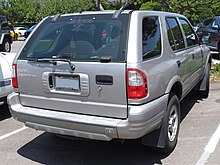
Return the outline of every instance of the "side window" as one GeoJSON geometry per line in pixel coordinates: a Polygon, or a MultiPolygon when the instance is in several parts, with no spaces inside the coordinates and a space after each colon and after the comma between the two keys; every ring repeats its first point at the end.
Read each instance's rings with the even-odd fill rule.
{"type": "Polygon", "coordinates": [[[212,25],[214,21],[213,18],[211,19],[207,19],[209,20],[204,21],[203,25],[210,28],[212,25]]]}
{"type": "Polygon", "coordinates": [[[204,23],[204,26],[206,26],[212,23],[213,19],[209,19],[205,21],[204,21],[203,25],[204,23]]]}
{"type": "Polygon", "coordinates": [[[172,49],[172,50],[176,50],[175,42],[173,34],[171,29],[168,24],[169,23],[166,23],[167,29],[168,40],[170,45],[172,49]]]}
{"type": "Polygon", "coordinates": [[[25,28],[20,28],[20,30],[28,30],[25,28]]]}
{"type": "Polygon", "coordinates": [[[8,30],[9,28],[9,27],[8,23],[4,22],[3,24],[2,22],[1,29],[4,30],[8,30]]]}
{"type": "Polygon", "coordinates": [[[196,35],[194,31],[187,21],[184,19],[180,18],[180,24],[181,24],[185,34],[186,38],[187,45],[190,46],[196,45],[198,44],[198,40],[196,35]]]}
{"type": "Polygon", "coordinates": [[[212,24],[212,26],[218,26],[217,20],[214,20],[212,24]]]}
{"type": "Polygon", "coordinates": [[[154,16],[150,16],[143,19],[142,28],[142,44],[143,60],[160,55],[161,53],[161,37],[160,26],[158,17],[154,16]]]}
{"type": "Polygon", "coordinates": [[[181,32],[180,28],[176,19],[174,18],[166,18],[168,30],[167,33],[168,33],[168,37],[170,45],[173,50],[178,50],[184,48],[185,48],[183,37],[182,33],[181,32]]]}

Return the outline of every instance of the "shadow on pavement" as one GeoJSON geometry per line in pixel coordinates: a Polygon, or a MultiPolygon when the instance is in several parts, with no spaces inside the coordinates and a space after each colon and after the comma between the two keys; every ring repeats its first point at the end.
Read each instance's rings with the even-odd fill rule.
{"type": "Polygon", "coordinates": [[[182,100],[180,104],[181,108],[181,123],[188,114],[193,107],[196,103],[201,103],[199,102],[203,101],[203,99],[198,97],[196,94],[197,93],[193,91],[191,92],[182,100]]]}
{"type": "Polygon", "coordinates": [[[9,111],[8,106],[7,104],[3,105],[0,105],[0,121],[4,120],[11,117],[11,115],[9,111]]]}
{"type": "MultiPolygon", "coordinates": [[[[22,147],[17,151],[20,155],[35,162],[50,165],[60,164],[65,165],[65,164],[80,165],[141,165],[145,164],[149,165],[158,164],[162,164],[163,159],[170,155],[164,155],[149,148],[139,145],[139,143],[130,141],[126,143],[122,144],[116,141],[106,142],[87,140],[69,140],[60,138],[48,133],[44,133],[39,136],[28,143],[22,147]]],[[[181,102],[181,106],[182,114],[181,120],[182,122],[195,104],[202,101],[202,99],[196,98],[194,93],[192,92],[181,102]]]]}
{"type": "Polygon", "coordinates": [[[138,164],[142,165],[144,164],[151,165],[156,164],[162,164],[160,160],[168,156],[166,155],[162,155],[145,147],[140,146],[136,143],[132,143],[122,144],[116,141],[106,142],[87,140],[72,140],[62,139],[53,135],[48,133],[44,133],[35,139],[25,145],[17,151],[21,155],[33,161],[49,165],[61,164],[64,165],[68,164],[75,165],[124,165],[131,165],[138,164]]]}

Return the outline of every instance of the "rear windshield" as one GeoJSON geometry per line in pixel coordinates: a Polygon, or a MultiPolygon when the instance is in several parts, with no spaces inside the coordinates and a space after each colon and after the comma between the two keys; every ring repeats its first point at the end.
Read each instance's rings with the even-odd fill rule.
{"type": "Polygon", "coordinates": [[[47,18],[36,30],[24,47],[20,54],[19,59],[30,59],[53,58],[65,58],[75,61],[100,61],[100,59],[111,59],[112,62],[124,62],[125,60],[127,33],[129,21],[129,14],[122,14],[115,20],[112,19],[112,14],[97,14],[91,15],[81,15],[63,16],[59,17],[54,23],[51,18],[47,18]]]}

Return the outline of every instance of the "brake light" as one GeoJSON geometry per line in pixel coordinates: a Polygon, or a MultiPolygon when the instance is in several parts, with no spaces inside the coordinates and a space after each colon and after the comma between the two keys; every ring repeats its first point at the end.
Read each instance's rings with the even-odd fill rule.
{"type": "Polygon", "coordinates": [[[12,67],[12,74],[13,72],[12,79],[12,84],[14,88],[18,88],[18,84],[17,73],[17,64],[13,64],[12,67]]]}
{"type": "Polygon", "coordinates": [[[128,98],[131,99],[140,99],[146,97],[148,93],[147,78],[145,74],[141,71],[137,69],[127,69],[127,82],[128,94],[128,98]]]}

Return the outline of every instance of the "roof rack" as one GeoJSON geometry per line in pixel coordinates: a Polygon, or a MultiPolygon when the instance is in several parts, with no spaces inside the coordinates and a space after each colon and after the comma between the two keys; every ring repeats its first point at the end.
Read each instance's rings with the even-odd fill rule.
{"type": "Polygon", "coordinates": [[[113,20],[117,19],[118,17],[121,13],[130,3],[134,1],[135,0],[128,0],[123,3],[122,4],[121,8],[118,10],[116,10],[112,17],[113,20]]]}
{"type": "Polygon", "coordinates": [[[58,18],[59,17],[62,15],[58,13],[59,14],[57,14],[53,17],[51,21],[52,23],[56,22],[56,21],[58,18]]]}

